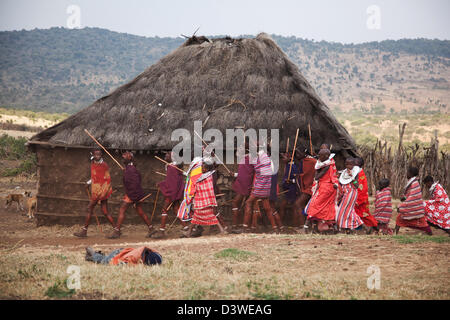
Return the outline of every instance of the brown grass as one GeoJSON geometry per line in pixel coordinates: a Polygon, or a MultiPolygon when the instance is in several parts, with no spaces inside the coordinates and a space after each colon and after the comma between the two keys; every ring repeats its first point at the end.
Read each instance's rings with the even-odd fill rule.
{"type": "Polygon", "coordinates": [[[119,247],[147,245],[160,251],[164,260],[162,266],[103,266],[84,261],[84,244],[70,247],[56,245],[27,245],[8,251],[3,250],[0,260],[0,298],[47,299],[46,290],[69,276],[66,272],[68,265],[81,266],[81,289],[73,294],[70,298],[123,299],[450,299],[450,293],[448,289],[450,282],[448,265],[449,243],[433,243],[427,238],[413,244],[402,244],[389,237],[366,236],[272,235],[229,235],[225,236],[211,236],[194,239],[174,239],[150,242],[99,244],[93,247],[106,251],[119,247]],[[381,289],[373,291],[367,289],[367,269],[371,264],[381,267],[381,289]],[[245,258],[236,260],[232,257],[221,257],[220,252],[228,247],[253,252],[245,258]]]}
{"type": "MultiPolygon", "coordinates": [[[[279,235],[253,234],[220,236],[215,234],[192,239],[178,239],[179,226],[175,225],[168,240],[149,240],[145,238],[146,229],[144,225],[125,225],[123,237],[117,240],[109,240],[96,228],[94,218],[87,239],[75,239],[72,234],[78,227],[49,226],[37,227],[13,208],[6,210],[0,204],[0,299],[272,299],[450,299],[450,271],[448,266],[450,250],[450,238],[441,231],[433,231],[436,235],[430,237],[420,235],[419,231],[401,229],[399,236],[336,235],[332,236],[312,235],[279,235]],[[162,266],[110,266],[96,265],[84,260],[84,247],[89,246],[107,253],[116,248],[146,245],[159,251],[164,259],[162,266]],[[81,289],[71,293],[64,284],[69,275],[66,271],[69,265],[78,265],[81,269],[81,289]],[[367,267],[377,265],[381,271],[381,289],[369,290],[367,286],[367,267]]],[[[110,233],[110,226],[104,224],[103,230],[110,233]]],[[[395,223],[395,214],[391,221],[391,228],[395,223]]],[[[22,181],[16,180],[16,184],[24,186],[22,181]]]]}

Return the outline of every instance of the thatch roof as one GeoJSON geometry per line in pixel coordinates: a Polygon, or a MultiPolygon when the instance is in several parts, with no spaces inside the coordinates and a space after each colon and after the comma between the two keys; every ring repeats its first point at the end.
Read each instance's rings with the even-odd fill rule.
{"type": "Polygon", "coordinates": [[[108,148],[142,150],[170,150],[177,142],[170,141],[171,133],[176,128],[186,128],[192,132],[194,120],[201,120],[205,124],[203,129],[216,128],[222,131],[239,127],[259,129],[280,128],[280,147],[284,148],[288,135],[292,149],[296,128],[300,129],[299,142],[309,146],[308,122],[311,126],[313,144],[316,149],[324,142],[332,144],[334,150],[356,150],[354,142],[344,127],[340,124],[299,71],[297,67],[267,34],[259,34],[255,39],[239,39],[223,38],[210,40],[204,37],[192,37],[177,49],[147,69],[133,80],[58,124],[32,137],[30,143],[46,142],[57,145],[74,146],[94,146],[93,142],[82,130],[87,129],[108,148]]]}

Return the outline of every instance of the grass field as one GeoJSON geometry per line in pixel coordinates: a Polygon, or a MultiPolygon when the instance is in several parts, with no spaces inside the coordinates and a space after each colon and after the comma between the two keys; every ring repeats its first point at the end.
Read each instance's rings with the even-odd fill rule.
{"type": "MultiPolygon", "coordinates": [[[[435,231],[433,236],[426,236],[415,230],[401,229],[398,236],[354,235],[279,235],[259,234],[219,235],[214,231],[199,238],[179,239],[179,226],[173,227],[167,240],[150,240],[145,238],[146,229],[144,225],[124,225],[122,238],[115,240],[106,239],[94,223],[90,226],[88,238],[80,239],[71,236],[79,227],[48,226],[36,227],[34,223],[18,213],[14,207],[5,210],[2,205],[0,211],[2,218],[0,222],[0,299],[274,299],[450,299],[450,271],[449,267],[450,237],[440,230],[435,231]],[[117,248],[136,247],[145,245],[160,252],[163,257],[163,264],[158,266],[119,266],[97,265],[84,260],[86,245],[107,253],[117,248]],[[67,288],[68,266],[79,266],[81,288],[77,290],[67,288]],[[368,280],[374,270],[368,267],[380,269],[380,289],[368,290],[368,280]]],[[[103,233],[108,234],[111,230],[110,226],[102,225],[103,233]]]]}
{"type": "Polygon", "coordinates": [[[382,114],[378,115],[374,114],[363,114],[360,112],[351,112],[347,113],[336,113],[337,118],[343,126],[347,129],[358,145],[368,145],[373,146],[377,140],[387,141],[389,145],[397,147],[399,139],[399,131],[398,126],[407,123],[404,136],[404,142],[405,146],[411,145],[416,143],[421,144],[429,144],[436,131],[440,145],[440,150],[450,153],[450,114],[382,114]]]}
{"type": "MultiPolygon", "coordinates": [[[[450,299],[449,287],[450,283],[448,265],[449,239],[446,235],[429,237],[414,235],[391,237],[337,235],[333,236],[301,235],[230,235],[226,236],[213,236],[195,239],[176,239],[159,241],[115,244],[113,248],[146,245],[156,249],[163,255],[163,265],[150,267],[142,266],[103,266],[84,261],[83,245],[66,247],[58,245],[37,247],[32,245],[2,252],[0,259],[0,298],[41,299],[55,298],[94,299],[450,299]],[[67,269],[71,265],[80,266],[81,290],[69,290],[66,285],[67,269]],[[381,283],[379,290],[369,290],[367,284],[369,266],[380,267],[381,283]]],[[[94,249],[113,249],[112,245],[96,245],[94,249]]]]}

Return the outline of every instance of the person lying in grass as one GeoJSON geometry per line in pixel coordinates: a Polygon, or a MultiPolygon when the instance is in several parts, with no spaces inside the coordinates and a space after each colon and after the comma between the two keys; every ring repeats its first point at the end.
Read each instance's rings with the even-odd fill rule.
{"type": "Polygon", "coordinates": [[[124,264],[133,265],[142,264],[149,265],[162,264],[162,256],[156,251],[147,247],[143,246],[138,248],[122,248],[113,250],[110,254],[106,255],[100,251],[94,251],[94,249],[90,247],[86,247],[86,251],[85,260],[93,262],[98,264],[111,265],[115,265],[124,264]]]}

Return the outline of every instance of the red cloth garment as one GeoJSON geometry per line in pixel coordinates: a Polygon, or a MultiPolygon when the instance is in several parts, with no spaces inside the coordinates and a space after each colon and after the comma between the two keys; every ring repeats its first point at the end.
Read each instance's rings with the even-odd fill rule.
{"type": "Polygon", "coordinates": [[[392,215],[391,191],[390,187],[386,187],[386,188],[376,192],[375,203],[375,208],[374,217],[378,222],[379,223],[388,224],[392,215]]]}
{"type": "Polygon", "coordinates": [[[425,208],[424,203],[422,199],[422,195],[420,185],[418,181],[417,177],[413,177],[408,183],[405,189],[405,194],[406,200],[399,204],[398,209],[399,207],[399,214],[403,220],[409,220],[416,219],[424,217],[425,213],[425,208]]]}
{"type": "Polygon", "coordinates": [[[337,223],[340,228],[355,229],[362,225],[363,223],[362,219],[357,215],[354,209],[354,206],[356,202],[358,191],[353,185],[353,183],[349,183],[341,186],[343,193],[341,202],[340,202],[336,218],[337,223]]]}
{"type": "Polygon", "coordinates": [[[110,260],[110,264],[113,265],[117,265],[123,263],[125,263],[129,265],[135,265],[139,264],[144,263],[143,258],[143,253],[145,249],[149,250],[153,252],[158,252],[156,251],[144,246],[137,248],[125,248],[110,260]]]}
{"type": "Polygon", "coordinates": [[[425,207],[426,217],[427,221],[443,229],[450,229],[450,203],[449,198],[443,187],[439,183],[435,183],[431,188],[431,199],[425,202],[425,207]]]}
{"type": "Polygon", "coordinates": [[[208,225],[214,225],[219,223],[214,213],[214,207],[217,207],[217,203],[214,191],[213,177],[212,172],[208,172],[208,174],[205,174],[206,178],[201,177],[196,181],[195,188],[195,192],[193,202],[193,208],[194,212],[191,224],[208,225]]]}
{"type": "MultiPolygon", "coordinates": [[[[303,171],[300,175],[300,182],[301,192],[307,194],[312,195],[312,188],[314,180],[315,170],[316,159],[313,158],[308,156],[302,160],[302,171],[303,171]]],[[[334,166],[334,172],[336,172],[336,168],[334,166]]],[[[333,162],[334,164],[334,159],[333,162]]]]}
{"type": "Polygon", "coordinates": [[[422,199],[422,195],[419,183],[417,177],[413,177],[408,183],[405,189],[405,194],[406,200],[402,202],[399,206],[399,213],[397,217],[396,224],[397,226],[402,227],[420,228],[429,227],[425,215],[425,207],[424,203],[422,199]]]}
{"type": "Polygon", "coordinates": [[[183,194],[185,185],[184,178],[183,174],[173,165],[168,165],[166,173],[167,173],[165,180],[159,183],[158,185],[163,195],[171,200],[172,202],[183,199],[183,194]]]}
{"type": "Polygon", "coordinates": [[[370,214],[369,205],[368,185],[366,176],[362,168],[358,175],[358,179],[359,187],[358,194],[355,205],[355,210],[356,214],[360,217],[365,225],[369,227],[374,227],[378,225],[377,220],[370,214]]]}
{"type": "Polygon", "coordinates": [[[247,154],[241,162],[238,167],[238,174],[236,180],[232,183],[232,190],[241,195],[248,196],[251,190],[253,182],[254,170],[254,166],[255,165],[251,164],[250,155],[247,154]]]}
{"type": "Polygon", "coordinates": [[[112,193],[111,180],[108,164],[103,160],[99,163],[93,161],[91,164],[91,182],[92,180],[91,189],[91,200],[96,201],[100,201],[108,199],[112,193]]]}
{"type": "Polygon", "coordinates": [[[429,227],[425,216],[423,216],[420,218],[413,219],[409,220],[403,219],[401,215],[399,214],[397,217],[396,222],[396,226],[402,227],[419,228],[429,227]]]}
{"type": "Polygon", "coordinates": [[[336,211],[336,200],[337,190],[333,186],[333,184],[338,184],[338,180],[336,176],[336,172],[334,167],[330,165],[327,171],[318,181],[316,190],[313,195],[305,211],[310,219],[317,219],[327,221],[335,221],[336,211]]]}

